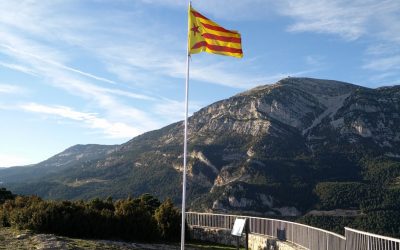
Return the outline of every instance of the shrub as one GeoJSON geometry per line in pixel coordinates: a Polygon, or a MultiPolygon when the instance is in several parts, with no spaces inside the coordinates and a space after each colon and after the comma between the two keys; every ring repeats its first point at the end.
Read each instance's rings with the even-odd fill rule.
{"type": "Polygon", "coordinates": [[[181,213],[174,206],[170,198],[166,200],[160,206],[155,212],[155,218],[157,222],[159,230],[160,230],[161,236],[164,240],[175,241],[179,239],[181,227],[180,218],[181,220],[181,213]]]}
{"type": "Polygon", "coordinates": [[[21,229],[29,229],[36,232],[51,233],[67,236],[89,238],[119,239],[141,241],[175,240],[179,238],[179,221],[180,213],[174,206],[171,200],[167,199],[162,205],[156,197],[146,194],[136,198],[131,198],[123,199],[113,202],[111,198],[104,200],[96,199],[89,201],[45,201],[36,196],[13,196],[0,205],[0,226],[12,226],[21,229]]]}

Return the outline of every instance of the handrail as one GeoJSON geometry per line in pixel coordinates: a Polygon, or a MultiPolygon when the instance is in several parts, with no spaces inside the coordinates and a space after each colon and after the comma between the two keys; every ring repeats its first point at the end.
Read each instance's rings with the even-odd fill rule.
{"type": "Polygon", "coordinates": [[[254,234],[263,235],[284,240],[307,249],[326,250],[345,250],[346,246],[346,238],[343,236],[329,231],[299,223],[283,220],[258,217],[224,214],[204,213],[186,212],[188,225],[212,228],[231,229],[235,218],[245,218],[249,220],[249,225],[250,233],[254,234]]]}
{"type": "Polygon", "coordinates": [[[186,217],[188,225],[210,228],[231,229],[236,218],[248,218],[250,233],[259,235],[263,235],[275,238],[281,239],[283,231],[283,240],[287,241],[310,250],[358,250],[362,249],[369,250],[400,250],[400,239],[379,235],[345,227],[345,236],[322,229],[299,223],[277,219],[229,214],[199,213],[195,212],[186,212],[186,217]]]}
{"type": "Polygon", "coordinates": [[[346,231],[351,231],[360,234],[364,235],[381,239],[391,241],[398,243],[400,243],[400,239],[398,239],[386,236],[375,234],[358,230],[346,227],[345,228],[346,231]]]}
{"type": "Polygon", "coordinates": [[[304,227],[319,231],[333,235],[343,239],[345,239],[345,236],[335,233],[330,231],[315,227],[310,226],[305,224],[289,221],[282,220],[269,218],[257,217],[246,216],[247,218],[264,219],[268,219],[268,220],[281,222],[288,223],[304,227]]]}
{"type": "Polygon", "coordinates": [[[304,224],[299,223],[295,222],[282,220],[269,218],[258,217],[246,216],[231,214],[226,214],[208,213],[204,213],[190,212],[186,212],[186,214],[193,214],[210,215],[229,216],[234,216],[242,218],[246,218],[263,219],[267,219],[271,221],[274,221],[288,223],[300,226],[309,228],[326,233],[331,234],[337,237],[344,239],[346,239],[345,236],[335,233],[330,231],[315,227],[304,224]]]}

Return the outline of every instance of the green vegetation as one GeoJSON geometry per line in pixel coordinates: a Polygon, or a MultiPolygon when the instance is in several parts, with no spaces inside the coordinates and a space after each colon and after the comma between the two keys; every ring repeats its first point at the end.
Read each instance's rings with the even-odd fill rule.
{"type": "Polygon", "coordinates": [[[318,208],[323,210],[351,208],[355,209],[359,208],[360,205],[366,195],[367,190],[367,186],[365,184],[354,182],[322,182],[317,184],[315,188],[315,192],[319,198],[318,208]]]}
{"type": "MultiPolygon", "coordinates": [[[[238,248],[233,246],[228,246],[220,244],[209,242],[192,241],[184,245],[187,247],[192,248],[193,248],[197,250],[207,249],[208,250],[235,250],[238,248]]],[[[240,250],[244,250],[246,248],[240,247],[240,250]]]]}
{"type": "Polygon", "coordinates": [[[171,200],[169,199],[162,203],[148,193],[137,198],[130,198],[118,200],[114,202],[109,198],[105,200],[95,199],[88,201],[46,201],[36,196],[10,196],[10,193],[3,188],[0,197],[0,226],[7,227],[12,227],[23,230],[27,229],[35,232],[48,233],[65,236],[85,238],[119,239],[133,241],[174,241],[178,239],[180,234],[180,213],[174,206],[171,200]]]}
{"type": "Polygon", "coordinates": [[[14,199],[15,195],[12,194],[11,191],[9,191],[4,188],[0,188],[0,204],[2,204],[7,200],[14,199]]]}
{"type": "Polygon", "coordinates": [[[369,213],[354,217],[332,216],[312,216],[308,215],[296,220],[301,223],[324,229],[344,235],[344,227],[348,227],[364,231],[392,237],[399,238],[400,236],[400,211],[388,210],[382,210],[375,212],[369,212],[369,213]]]}
{"type": "Polygon", "coordinates": [[[364,158],[360,160],[360,166],[363,170],[358,182],[321,182],[316,185],[314,192],[318,198],[315,208],[323,210],[342,209],[347,209],[360,210],[362,215],[350,217],[330,216],[305,216],[299,219],[300,222],[340,233],[344,233],[342,227],[346,226],[365,231],[395,237],[400,237],[400,189],[395,185],[400,173],[400,163],[391,160],[380,158],[364,158]]]}
{"type": "Polygon", "coordinates": [[[360,228],[355,226],[353,223],[355,219],[354,217],[329,216],[304,216],[297,220],[297,222],[304,224],[310,225],[315,227],[338,233],[344,235],[344,227],[360,228]]]}

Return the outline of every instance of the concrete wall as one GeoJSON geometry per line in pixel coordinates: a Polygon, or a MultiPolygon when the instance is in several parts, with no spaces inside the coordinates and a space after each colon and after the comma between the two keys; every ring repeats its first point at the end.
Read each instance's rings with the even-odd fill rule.
{"type": "Polygon", "coordinates": [[[302,250],[306,249],[288,242],[279,241],[275,239],[263,235],[253,234],[249,234],[249,249],[256,250],[302,250]]]}
{"type": "MultiPolygon", "coordinates": [[[[192,239],[211,242],[219,243],[221,244],[235,246],[237,245],[237,237],[233,236],[230,234],[230,230],[220,229],[209,228],[195,227],[190,227],[190,238],[192,239]]],[[[245,241],[245,237],[241,237],[240,240],[240,245],[244,247],[245,241]]]]}
{"type": "MultiPolygon", "coordinates": [[[[237,237],[231,235],[230,230],[210,228],[205,228],[192,226],[190,229],[190,235],[191,239],[218,243],[227,245],[236,246],[237,244],[237,237]]],[[[277,241],[277,240],[263,235],[249,234],[249,249],[256,250],[301,250],[306,249],[297,246],[288,242],[277,241]]],[[[245,234],[240,239],[240,245],[243,246],[245,245],[245,234]]]]}

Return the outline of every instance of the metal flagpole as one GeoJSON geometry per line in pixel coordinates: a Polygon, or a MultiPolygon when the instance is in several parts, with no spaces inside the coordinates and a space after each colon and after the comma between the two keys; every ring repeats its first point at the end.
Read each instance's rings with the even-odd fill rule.
{"type": "MultiPolygon", "coordinates": [[[[185,234],[186,202],[186,186],[187,164],[187,141],[188,107],[189,82],[189,75],[190,53],[189,42],[188,40],[187,49],[187,69],[186,73],[185,96],[185,109],[184,132],[184,142],[183,169],[183,174],[182,197],[182,207],[181,211],[182,215],[181,226],[181,250],[185,250],[185,234]]],[[[190,24],[189,19],[189,15],[188,17],[188,38],[189,40],[190,24]]],[[[188,16],[190,9],[191,3],[189,0],[188,16]]]]}

